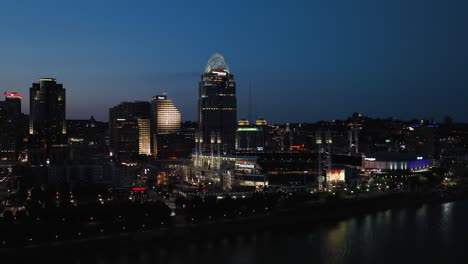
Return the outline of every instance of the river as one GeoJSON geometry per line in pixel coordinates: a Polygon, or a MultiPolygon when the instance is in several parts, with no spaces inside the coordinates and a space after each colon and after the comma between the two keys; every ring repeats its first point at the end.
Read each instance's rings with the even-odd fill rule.
{"type": "MultiPolygon", "coordinates": [[[[75,249],[62,256],[57,252],[43,256],[44,260],[56,259],[63,263],[97,263],[101,264],[130,263],[161,263],[174,264],[203,263],[207,264],[216,263],[268,264],[277,263],[450,263],[454,262],[468,263],[468,199],[449,203],[424,205],[416,208],[391,209],[307,227],[281,226],[275,229],[253,232],[194,242],[178,241],[168,243],[164,241],[143,243],[133,247],[126,246],[103,250],[75,249]]],[[[41,256],[35,259],[40,260],[41,256]]]]}

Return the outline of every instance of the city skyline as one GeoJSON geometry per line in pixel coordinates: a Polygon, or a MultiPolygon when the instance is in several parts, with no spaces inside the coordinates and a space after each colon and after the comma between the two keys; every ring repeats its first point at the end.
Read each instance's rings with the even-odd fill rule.
{"type": "Polygon", "coordinates": [[[71,119],[87,119],[93,114],[98,120],[107,121],[107,109],[123,101],[151,100],[151,96],[167,92],[181,111],[183,120],[196,120],[198,80],[209,57],[216,52],[223,54],[236,76],[238,95],[239,118],[247,117],[249,87],[252,87],[253,114],[275,123],[344,119],[355,111],[374,117],[421,118],[434,118],[440,121],[446,114],[458,121],[468,121],[464,104],[468,95],[465,88],[468,84],[466,62],[468,52],[464,48],[468,42],[463,30],[467,20],[464,13],[467,3],[460,1],[393,1],[384,3],[364,0],[357,3],[299,1],[286,5],[279,1],[268,2],[262,7],[252,7],[242,1],[229,8],[212,3],[187,3],[182,13],[178,13],[178,4],[156,4],[144,0],[137,5],[123,1],[113,3],[111,12],[106,1],[90,4],[86,1],[70,4],[55,1],[31,2],[27,5],[7,3],[0,12],[0,27],[6,37],[0,45],[2,64],[0,68],[0,91],[16,91],[23,94],[23,113],[29,113],[27,93],[30,83],[42,77],[58,78],[68,89],[67,116],[71,119]],[[35,20],[35,15],[53,9],[55,15],[35,20]],[[45,34],[49,38],[44,42],[34,42],[45,34]]]}
{"type": "Polygon", "coordinates": [[[61,0],[20,0],[3,2],[0,9],[0,90],[4,96],[0,103],[0,250],[3,258],[19,263],[42,259],[64,263],[256,263],[397,263],[403,260],[416,263],[456,263],[468,258],[465,250],[468,215],[468,77],[468,37],[466,33],[468,1],[464,0],[267,0],[247,1],[61,0]]]}

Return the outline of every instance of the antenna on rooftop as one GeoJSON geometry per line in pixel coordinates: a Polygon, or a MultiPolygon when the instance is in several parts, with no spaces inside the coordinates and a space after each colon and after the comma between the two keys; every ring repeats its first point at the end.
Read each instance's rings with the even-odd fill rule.
{"type": "Polygon", "coordinates": [[[249,91],[248,108],[248,118],[249,122],[252,122],[252,96],[251,91],[252,89],[251,85],[251,81],[249,81],[249,91]]]}

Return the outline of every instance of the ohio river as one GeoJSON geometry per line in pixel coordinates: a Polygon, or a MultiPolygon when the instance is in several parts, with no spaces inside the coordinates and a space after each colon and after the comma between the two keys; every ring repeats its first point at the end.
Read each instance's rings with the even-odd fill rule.
{"type": "Polygon", "coordinates": [[[181,263],[185,264],[192,263],[256,263],[377,263],[468,263],[468,199],[451,203],[424,205],[418,208],[392,209],[308,227],[283,226],[266,231],[253,232],[220,238],[195,242],[177,241],[168,246],[164,241],[152,242],[136,247],[115,248],[108,250],[98,250],[88,253],[78,249],[66,256],[63,263],[165,263],[169,264],[181,263]]]}

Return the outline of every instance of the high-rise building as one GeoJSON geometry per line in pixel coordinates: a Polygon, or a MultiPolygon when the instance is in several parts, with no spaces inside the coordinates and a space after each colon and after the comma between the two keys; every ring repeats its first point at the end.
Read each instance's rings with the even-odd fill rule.
{"type": "Polygon", "coordinates": [[[66,159],[67,147],[66,112],[66,103],[65,90],[62,84],[58,84],[54,78],[41,78],[38,83],[33,83],[30,89],[30,105],[29,128],[29,160],[34,164],[43,164],[60,163],[66,159]]]}
{"type": "Polygon", "coordinates": [[[110,150],[110,155],[116,156],[119,161],[124,162],[136,161],[140,155],[146,156],[151,155],[150,130],[150,102],[124,102],[110,109],[109,114],[110,150]]]}
{"type": "Polygon", "coordinates": [[[173,103],[172,100],[168,99],[166,95],[159,95],[152,98],[151,110],[152,142],[152,149],[153,157],[164,158],[171,150],[168,146],[176,146],[179,138],[179,134],[181,131],[181,114],[173,103]]]}
{"type": "Polygon", "coordinates": [[[19,116],[21,115],[21,106],[22,96],[20,93],[14,92],[6,92],[4,93],[5,97],[5,101],[7,102],[11,102],[14,106],[15,113],[18,117],[19,116]]]}
{"type": "Polygon", "coordinates": [[[199,85],[198,117],[199,125],[199,129],[202,138],[205,143],[204,149],[208,148],[210,138],[213,133],[220,135],[222,143],[222,152],[232,152],[235,147],[235,136],[237,125],[237,111],[236,84],[234,80],[234,75],[232,75],[222,55],[218,54],[214,54],[209,60],[202,75],[199,85]]]}
{"type": "Polygon", "coordinates": [[[139,119],[137,120],[138,124],[138,140],[139,144],[138,153],[140,155],[151,155],[151,142],[150,123],[150,119],[139,119]]]}
{"type": "Polygon", "coordinates": [[[14,103],[6,101],[0,101],[0,135],[1,133],[0,142],[0,166],[12,166],[16,161],[18,157],[18,136],[20,135],[19,126],[19,117],[16,113],[16,106],[14,103]]]}
{"type": "Polygon", "coordinates": [[[21,101],[22,95],[15,92],[5,92],[5,101],[0,103],[0,134],[2,135],[0,139],[0,164],[9,166],[14,165],[18,158],[19,153],[21,150],[23,136],[22,125],[21,101]]]}
{"type": "Polygon", "coordinates": [[[152,97],[152,111],[151,111],[153,122],[155,126],[155,132],[158,134],[164,134],[179,133],[181,128],[181,115],[179,111],[173,103],[172,100],[168,99],[166,95],[160,95],[152,97]]]}

